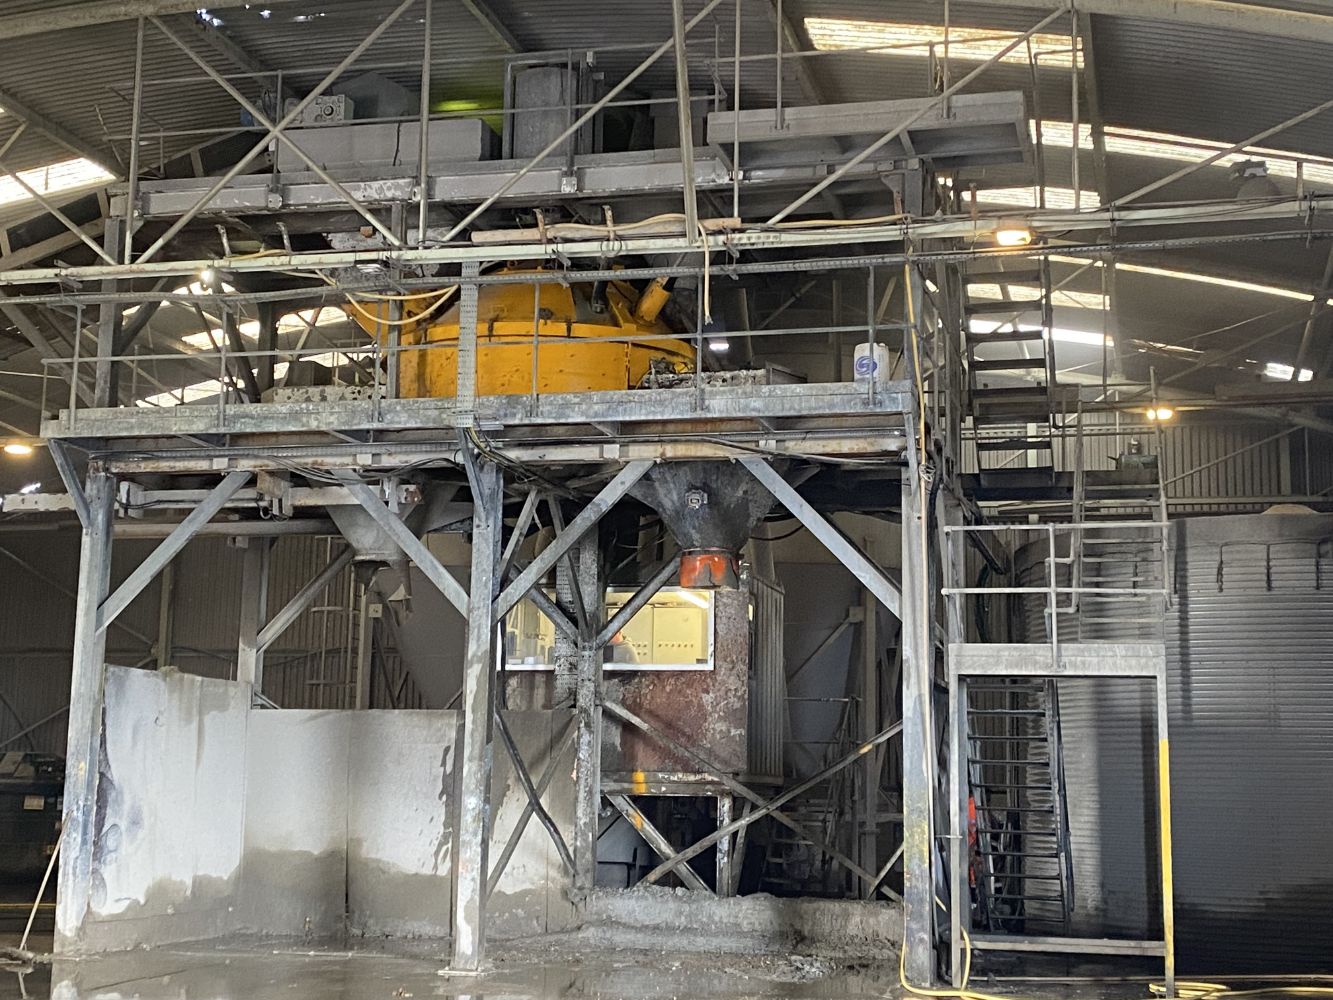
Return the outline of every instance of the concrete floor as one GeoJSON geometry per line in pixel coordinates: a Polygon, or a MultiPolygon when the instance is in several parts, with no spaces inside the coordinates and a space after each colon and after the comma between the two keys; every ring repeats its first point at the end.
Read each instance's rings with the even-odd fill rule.
{"type": "Polygon", "coordinates": [[[609,955],[569,953],[569,949],[552,945],[499,951],[491,969],[478,977],[446,974],[443,962],[397,955],[321,951],[176,948],[112,955],[81,962],[61,962],[20,975],[0,973],[0,1000],[23,998],[173,1000],[386,1000],[435,997],[541,1000],[552,998],[715,998],[725,1000],[758,997],[769,998],[870,1000],[896,994],[896,965],[848,966],[805,955],[712,955],[618,951],[609,955]]]}

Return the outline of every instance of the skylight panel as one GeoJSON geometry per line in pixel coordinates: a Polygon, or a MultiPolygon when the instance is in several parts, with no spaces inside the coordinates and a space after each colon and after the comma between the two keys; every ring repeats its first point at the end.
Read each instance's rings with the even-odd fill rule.
{"type": "MultiPolygon", "coordinates": [[[[1039,205],[1038,187],[1033,186],[978,189],[977,194],[978,203],[983,204],[1001,205],[1037,209],[1039,205]]],[[[1072,210],[1076,207],[1073,188],[1052,187],[1048,186],[1045,188],[1046,198],[1046,208],[1058,210],[1072,210]]],[[[1087,209],[1100,207],[1100,199],[1096,191],[1082,190],[1078,202],[1080,208],[1087,209]]]]}
{"type": "MultiPolygon", "coordinates": [[[[943,59],[946,29],[941,25],[819,17],[806,17],[804,26],[815,48],[822,51],[862,50],[876,53],[918,57],[928,57],[933,50],[936,57],[943,59]]],[[[1021,37],[1022,33],[1000,29],[951,26],[948,33],[948,54],[950,61],[984,62],[995,57],[1006,47],[1021,37]]],[[[1038,57],[1038,65],[1045,68],[1070,68],[1072,55],[1069,36],[1051,33],[1035,33],[1030,40],[1032,50],[1038,57]]],[[[1000,57],[1002,63],[1029,65],[1027,42],[1000,57]]],[[[1080,39],[1077,54],[1079,67],[1083,64],[1080,39]]]]}
{"type": "MultiPolygon", "coordinates": [[[[42,195],[50,195],[110,181],[114,177],[101,166],[82,157],[18,172],[19,178],[42,195]]],[[[0,205],[19,203],[33,198],[13,176],[0,176],[0,205]]]]}

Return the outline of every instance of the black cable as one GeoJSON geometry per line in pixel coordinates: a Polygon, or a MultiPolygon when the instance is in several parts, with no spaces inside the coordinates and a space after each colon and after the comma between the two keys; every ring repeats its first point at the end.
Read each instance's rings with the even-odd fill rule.
{"type": "Polygon", "coordinates": [[[755,535],[751,535],[750,538],[755,541],[772,542],[780,541],[793,536],[806,528],[804,524],[799,524],[797,527],[781,535],[769,538],[755,535]]]}

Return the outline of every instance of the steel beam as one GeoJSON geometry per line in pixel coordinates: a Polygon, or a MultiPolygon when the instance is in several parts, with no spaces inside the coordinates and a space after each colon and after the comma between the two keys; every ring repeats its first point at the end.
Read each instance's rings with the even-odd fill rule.
{"type": "Polygon", "coordinates": [[[25,193],[35,201],[64,227],[107,263],[113,265],[117,263],[118,258],[105,250],[80,226],[63,213],[53,202],[25,180],[18,172],[0,162],[0,172],[7,176],[23,189],[25,193]]]}
{"type": "MultiPolygon", "coordinates": [[[[784,13],[780,14],[778,0],[765,0],[760,5],[761,14],[768,19],[778,33],[780,43],[797,53],[805,52],[805,43],[793,25],[789,16],[784,13]]],[[[805,97],[813,105],[827,103],[823,89],[816,80],[809,59],[799,57],[791,61],[805,97]]]]}
{"type": "Polygon", "coordinates": [[[923,495],[925,490],[913,462],[902,479],[902,607],[898,615],[902,624],[903,671],[902,676],[903,733],[902,762],[904,849],[905,974],[908,982],[925,988],[933,984],[934,977],[933,803],[934,742],[931,706],[934,674],[926,502],[923,495]]]}
{"type": "Polygon", "coordinates": [[[1003,57],[1064,13],[1062,9],[1053,12],[1022,34],[1016,37],[984,62],[944,90],[918,111],[871,143],[802,195],[768,220],[767,225],[773,225],[781,221],[835,183],[851,170],[885,146],[906,133],[911,126],[935,111],[939,105],[970,84],[979,76],[1001,61],[1003,57]]]}
{"type": "Polygon", "coordinates": [[[698,203],[695,185],[693,123],[690,98],[689,72],[683,0],[672,0],[674,65],[679,139],[683,178],[683,201],[686,236],[692,239],[699,235],[698,203]]]}
{"type": "Polygon", "coordinates": [[[548,547],[539,554],[500,595],[495,604],[495,617],[497,621],[544,578],[566,552],[585,535],[616,502],[623,497],[655,463],[648,460],[638,460],[627,464],[548,547]]]}
{"type": "MultiPolygon", "coordinates": [[[[198,36],[207,45],[237,68],[256,77],[254,82],[265,86],[270,78],[275,84],[282,78],[274,69],[262,62],[238,43],[226,30],[200,19],[195,22],[198,36]]],[[[279,107],[285,98],[297,96],[291,87],[284,83],[279,90],[275,85],[275,93],[279,93],[279,107]]]]}
{"type": "MultiPolygon", "coordinates": [[[[97,26],[149,16],[197,12],[200,6],[196,0],[92,0],[88,2],[63,5],[32,13],[16,14],[0,17],[0,38],[14,39],[49,33],[97,26]]],[[[243,6],[243,0],[221,0],[208,5],[211,10],[218,10],[243,6]]],[[[267,0],[266,6],[284,5],[295,0],[267,0]]],[[[0,103],[9,106],[8,99],[0,103]]]]}
{"type": "MultiPolygon", "coordinates": [[[[750,813],[720,828],[661,864],[645,875],[642,881],[650,884],[658,880],[672,868],[684,861],[688,861],[725,837],[775,812],[788,802],[839,771],[859,761],[862,756],[897,735],[903,728],[902,722],[896,722],[855,748],[851,752],[750,813]]],[[[866,872],[867,881],[873,876],[866,872]]]]}
{"type": "Polygon", "coordinates": [[[850,615],[834,628],[791,674],[787,676],[786,681],[789,686],[800,676],[807,667],[815,661],[835,643],[847,629],[851,628],[858,621],[850,615]]]}
{"type": "Polygon", "coordinates": [[[81,525],[86,528],[90,520],[90,508],[81,483],[80,483],[64,442],[52,440],[48,444],[48,450],[75,509],[81,525]]]}
{"type": "MultiPolygon", "coordinates": [[[[304,162],[307,168],[338,193],[339,197],[358,213],[392,245],[402,245],[397,235],[375,216],[339,181],[330,174],[296,142],[287,135],[285,129],[292,119],[319,93],[341,74],[341,70],[331,74],[312,92],[301,99],[293,111],[284,113],[278,125],[251,102],[228,80],[204,60],[185,42],[176,35],[159,19],[153,19],[154,25],[184,52],[197,65],[250,115],[260,127],[268,130],[268,136],[284,144],[304,162]]],[[[349,65],[416,0],[403,0],[403,4],[385,18],[362,44],[343,63],[349,65]]],[[[153,255],[151,248],[145,257],[153,255]]]]}
{"type": "Polygon", "coordinates": [[[471,577],[472,613],[468,615],[462,704],[464,733],[459,761],[461,798],[458,805],[452,922],[453,930],[453,967],[462,971],[477,971],[484,960],[487,868],[491,825],[490,808],[493,716],[495,708],[494,674],[498,643],[497,619],[491,611],[497,590],[503,516],[503,485],[499,467],[490,461],[480,461],[477,470],[478,485],[473,498],[472,554],[471,577]]]}
{"type": "Polygon", "coordinates": [[[681,558],[679,554],[667,560],[657,571],[615,614],[595,638],[592,644],[601,650],[612,641],[615,635],[627,625],[677,573],[681,558]]]}
{"type": "MultiPolygon", "coordinates": [[[[667,839],[632,801],[624,794],[609,794],[607,798],[664,862],[678,856],[676,850],[667,839]]],[[[687,888],[712,895],[712,891],[694,869],[686,862],[682,861],[671,869],[684,883],[687,888]]]]}
{"type": "MultiPolygon", "coordinates": [[[[289,628],[318,595],[350,565],[355,557],[355,550],[348,546],[331,562],[301,588],[258,632],[254,643],[260,656],[259,666],[262,670],[262,655],[273,642],[289,628]]],[[[262,679],[262,675],[257,672],[256,679],[262,679]]]]}
{"type": "MultiPolygon", "coordinates": [[[[397,8],[382,19],[371,33],[359,44],[289,111],[275,124],[265,124],[265,135],[224,174],[213,183],[209,190],[193,207],[178,218],[139,258],[141,264],[154,256],[201,211],[209,205],[216,194],[245,169],[254,158],[276,137],[282,139],[284,131],[318,95],[322,93],[386,31],[387,31],[416,0],[404,0],[397,8]]],[[[207,63],[199,59],[190,47],[179,41],[159,19],[152,18],[154,25],[175,42],[194,61],[226,88],[233,90],[207,63]]],[[[396,237],[384,230],[383,224],[374,219],[374,226],[385,232],[391,244],[397,243],[396,237]]],[[[300,155],[305,155],[295,143],[290,147],[300,155]]]]}
{"type": "MultiPolygon", "coordinates": [[[[91,142],[76,135],[52,119],[36,111],[8,90],[0,90],[0,107],[33,129],[44,134],[77,156],[91,161],[115,176],[122,176],[122,170],[112,157],[91,142]]],[[[18,15],[0,18],[0,36],[8,40],[21,36],[21,32],[16,32],[6,27],[12,21],[28,22],[41,19],[32,15],[18,15]]]]}
{"type": "MultiPolygon", "coordinates": [[[[721,828],[732,824],[719,824],[719,835],[727,837],[736,831],[738,840],[737,855],[742,854],[741,849],[753,807],[768,807],[768,815],[854,874],[869,886],[873,876],[836,847],[811,833],[766,799],[716,765],[693,748],[679,742],[616,702],[604,701],[603,708],[615,718],[638,729],[676,755],[693,762],[726,788],[747,802],[747,808],[738,831],[733,827],[725,835],[721,835],[721,828]]],[[[894,900],[900,899],[895,892],[876,886],[877,891],[894,900]]]]}
{"type": "Polygon", "coordinates": [[[368,513],[451,604],[465,617],[469,616],[468,594],[453,576],[439,561],[420,538],[398,517],[390,511],[375,492],[354,474],[346,470],[339,470],[334,473],[347,489],[349,493],[368,513]]]}
{"type": "Polygon", "coordinates": [[[259,636],[267,618],[270,560],[272,548],[272,538],[247,539],[242,562],[242,601],[236,678],[238,682],[249,685],[256,691],[262,691],[263,675],[263,659],[266,646],[259,643],[259,636]]]}
{"type": "MultiPolygon", "coordinates": [[[[736,843],[732,835],[728,835],[718,842],[716,850],[715,869],[715,881],[717,895],[724,896],[734,895],[733,865],[737,859],[733,853],[736,843]]],[[[734,800],[730,794],[720,794],[716,797],[717,809],[717,827],[724,827],[732,821],[734,800]]],[[[739,838],[745,827],[734,836],[739,838]]]]}
{"type": "Polygon", "coordinates": [[[512,763],[533,815],[537,817],[550,838],[565,869],[572,877],[576,871],[574,857],[554,821],[540,801],[541,792],[536,787],[525,763],[503,717],[503,712],[497,708],[494,715],[494,723],[512,763]]]}
{"type": "Polygon", "coordinates": [[[82,531],[77,603],[74,630],[73,660],[62,828],[62,844],[56,915],[56,952],[74,951],[78,947],[91,898],[97,821],[97,803],[105,666],[106,630],[98,626],[99,607],[109,588],[112,539],[111,529],[115,491],[115,479],[96,465],[89,472],[86,492],[90,515],[82,531]]]}
{"type": "Polygon", "coordinates": [[[507,575],[516,555],[518,549],[522,544],[535,515],[541,493],[533,487],[528,492],[509,538],[502,553],[501,570],[502,575],[507,575]]]}
{"type": "MultiPolygon", "coordinates": [[[[10,268],[0,272],[0,285],[24,285],[96,280],[107,277],[188,276],[213,266],[241,273],[349,267],[361,263],[383,264],[386,260],[411,265],[565,257],[605,259],[641,254],[669,255],[699,252],[699,246],[682,235],[667,236],[567,239],[499,244],[459,244],[418,249],[392,248],[356,251],[276,253],[262,258],[204,258],[148,262],[142,257],[133,265],[101,265],[10,268]]],[[[1034,234],[1096,233],[1137,228],[1253,223],[1320,215],[1333,209],[1333,196],[1313,194],[1269,203],[1242,204],[1229,200],[1182,206],[1154,205],[1141,208],[1101,209],[1077,213],[1055,210],[1024,215],[1034,234]]],[[[999,213],[977,219],[955,217],[869,224],[849,228],[845,225],[773,231],[760,228],[707,235],[708,248],[716,252],[772,251],[781,248],[845,247],[853,238],[857,244],[901,243],[906,236],[918,244],[939,240],[970,241],[996,224],[999,213]]],[[[1056,253],[1100,253],[1107,247],[1088,244],[1083,246],[1035,246],[1011,253],[966,249],[955,251],[882,253],[855,259],[841,266],[900,265],[910,258],[913,262],[968,261],[982,257],[1038,258],[1056,253]]],[[[1219,240],[1269,242],[1288,235],[1243,234],[1167,240],[1158,238],[1116,243],[1117,253],[1207,246],[1219,240]]],[[[827,270],[825,263],[766,261],[733,267],[736,274],[778,270],[780,265],[791,271],[827,270]]],[[[48,301],[43,296],[25,296],[21,301],[48,301]]],[[[680,273],[695,273],[699,268],[688,268],[680,273]]],[[[673,180],[678,172],[669,164],[673,180]]]]}
{"type": "MultiPolygon", "coordinates": [[[[1282,9],[1262,4],[1208,0],[1078,0],[1077,9],[1082,15],[1104,15],[1215,29],[1223,32],[1273,36],[1306,42],[1315,41],[1333,45],[1333,16],[1282,9]]],[[[984,3],[987,7],[1026,11],[1037,9],[1069,10],[1069,0],[962,0],[966,2],[984,3]]]]}
{"type": "Polygon", "coordinates": [[[175,558],[200,528],[215,516],[230,499],[252,477],[248,471],[230,472],[207,498],[186,517],[121,584],[102,604],[97,615],[97,627],[103,630],[121,614],[166,564],[175,558]]]}
{"type": "MultiPolygon", "coordinates": [[[[1221,29],[1227,31],[1333,44],[1333,18],[1319,14],[1223,0],[1173,0],[1167,5],[1158,0],[1079,0],[1079,9],[1082,13],[1124,17],[1221,29]]],[[[64,5],[37,13],[16,14],[0,17],[0,37],[12,39],[133,19],[143,16],[192,13],[198,9],[197,0],[96,0],[84,3],[64,5]]],[[[974,0],[988,6],[1018,10],[1047,9],[1068,10],[1068,0],[974,0]]],[[[209,5],[213,11],[242,5],[240,0],[224,0],[209,5]]],[[[270,0],[269,6],[291,3],[295,0],[270,0]]]]}
{"type": "MultiPolygon", "coordinates": [[[[22,305],[5,301],[8,296],[6,292],[0,291],[0,309],[38,353],[42,359],[63,358],[22,305]]],[[[72,364],[63,364],[56,367],[65,381],[73,384],[80,400],[90,405],[93,401],[93,392],[79,380],[72,364]]]]}
{"type": "Polygon", "coordinates": [[[513,54],[520,54],[523,50],[522,45],[484,0],[461,0],[462,4],[499,44],[513,54]]]}
{"type": "Polygon", "coordinates": [[[578,593],[588,626],[581,632],[575,660],[575,715],[576,719],[574,832],[575,854],[574,886],[576,890],[590,890],[595,887],[601,794],[601,769],[603,720],[603,647],[594,643],[588,633],[603,618],[605,607],[605,589],[601,578],[599,550],[595,536],[578,544],[571,572],[573,589],[578,593]]]}
{"type": "Polygon", "coordinates": [[[891,613],[900,618],[901,590],[810,504],[765,460],[758,458],[744,458],[739,460],[763,486],[800,521],[891,613]]]}
{"type": "MultiPolygon", "coordinates": [[[[579,116],[522,168],[509,178],[492,194],[462,219],[442,238],[442,242],[448,243],[471,225],[479,217],[549,156],[563,145],[565,141],[599,113],[673,47],[675,34],[662,43],[633,70],[612,87],[596,102],[579,116]]],[[[708,0],[707,4],[683,26],[687,32],[704,20],[723,0],[708,0]]]]}
{"type": "Polygon", "coordinates": [[[1201,160],[1186,165],[1166,176],[1141,187],[1116,199],[1114,205],[1120,207],[1173,183],[1248,147],[1267,140],[1274,136],[1333,108],[1332,98],[1257,133],[1226,148],[1213,153],[1201,160]]]}
{"type": "MultiPolygon", "coordinates": [[[[102,303],[98,316],[96,340],[97,354],[94,366],[93,406],[98,407],[114,407],[118,404],[114,374],[117,364],[113,361],[115,345],[122,333],[123,313],[116,303],[107,301],[102,303]]],[[[126,227],[123,218],[109,217],[104,227],[103,242],[112,253],[119,253],[126,227]]],[[[113,295],[118,289],[118,279],[114,276],[109,276],[101,281],[101,292],[113,295]]],[[[79,338],[82,333],[76,321],[74,353],[76,358],[79,353],[79,338]]],[[[78,376],[77,365],[71,365],[71,372],[74,378],[78,376]]]]}
{"type": "MultiPolygon", "coordinates": [[[[492,866],[488,874],[485,893],[488,898],[493,894],[509,862],[521,841],[527,825],[534,812],[532,801],[528,800],[500,855],[492,866]]],[[[558,770],[561,758],[574,739],[574,727],[571,723],[560,738],[552,741],[550,758],[535,786],[538,798],[545,792],[558,770]]]]}

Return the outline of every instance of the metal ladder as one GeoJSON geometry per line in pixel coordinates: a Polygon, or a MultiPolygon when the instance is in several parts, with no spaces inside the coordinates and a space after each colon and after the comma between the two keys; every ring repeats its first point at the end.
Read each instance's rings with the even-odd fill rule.
{"type": "Polygon", "coordinates": [[[968,685],[968,786],[976,814],[976,851],[979,864],[974,876],[978,909],[987,930],[1000,933],[1069,935],[1073,908],[1073,876],[1056,682],[1049,679],[1025,679],[968,685]]]}
{"type": "Polygon", "coordinates": [[[1095,488],[1088,488],[1083,470],[1082,424],[1080,419],[1076,447],[1076,460],[1073,517],[1075,524],[1094,524],[1099,518],[1125,518],[1147,509],[1153,527],[1133,529],[1129,534],[1110,526],[1104,531],[1095,527],[1076,528],[1071,541],[1071,572],[1074,588],[1083,590],[1065,610],[1074,613],[1073,630],[1064,633],[1082,639],[1133,639],[1163,641],[1156,624],[1164,627],[1169,600],[1159,591],[1169,591],[1169,529],[1167,499],[1159,462],[1144,462],[1139,468],[1153,472],[1138,496],[1126,497],[1122,486],[1114,499],[1099,496],[1095,488]],[[1145,626],[1155,634],[1144,635],[1145,626]]]}
{"type": "Polygon", "coordinates": [[[1044,261],[1021,270],[963,271],[962,288],[969,398],[979,474],[1002,474],[1016,469],[1054,471],[1054,443],[1051,431],[1057,408],[1057,377],[1052,334],[1053,322],[1052,286],[1049,262],[1044,261]],[[1020,298],[999,299],[977,295],[980,286],[1017,287],[1028,294],[1020,298]],[[982,378],[989,372],[1019,373],[1025,376],[1029,384],[991,386],[982,378]],[[1015,467],[1010,464],[1022,454],[1036,455],[1035,464],[1015,467]],[[998,459],[1006,451],[1010,457],[998,459]]]}

